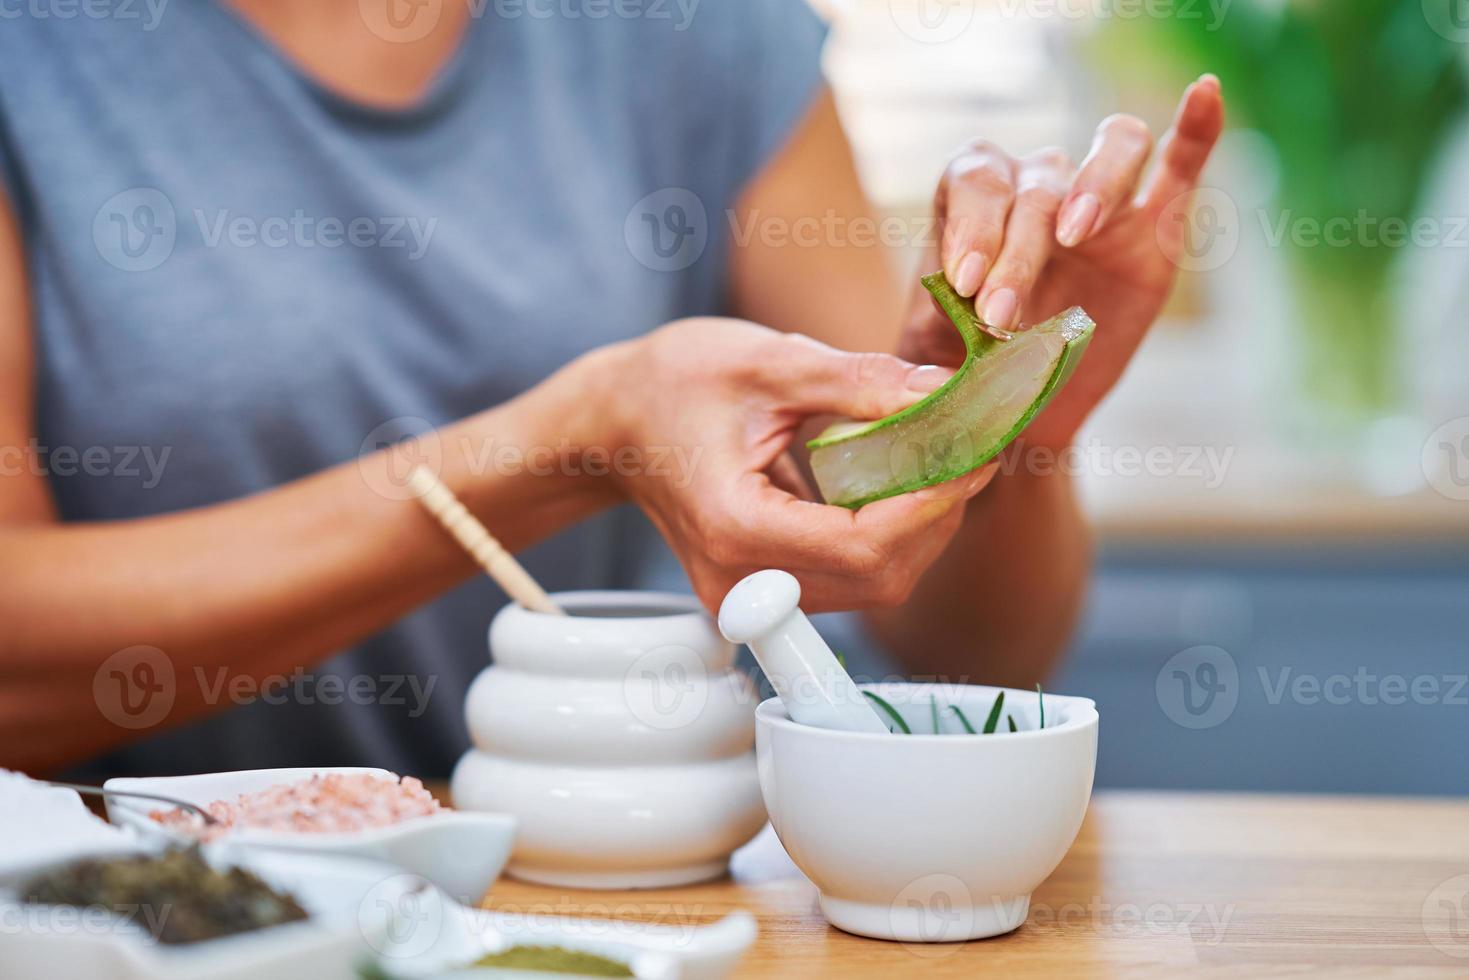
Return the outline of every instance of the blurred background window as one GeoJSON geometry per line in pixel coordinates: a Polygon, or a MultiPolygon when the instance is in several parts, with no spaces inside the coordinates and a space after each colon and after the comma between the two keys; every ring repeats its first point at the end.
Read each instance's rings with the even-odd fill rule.
{"type": "MultiPolygon", "coordinates": [[[[1192,206],[1184,274],[1167,314],[1069,459],[1101,534],[1100,570],[1083,629],[1055,689],[1096,693],[1107,721],[1098,776],[1102,785],[1458,794],[1469,790],[1461,743],[1469,723],[1469,331],[1469,185],[1469,127],[1465,127],[1469,2],[1440,0],[821,0],[833,27],[824,60],[870,196],[881,210],[921,227],[937,175],[959,143],[983,135],[1018,153],[1058,143],[1080,158],[1097,118],[1118,110],[1140,114],[1161,131],[1181,85],[1206,70],[1222,77],[1231,127],[1192,206]]],[[[895,257],[909,271],[920,257],[917,244],[895,257]]]]}

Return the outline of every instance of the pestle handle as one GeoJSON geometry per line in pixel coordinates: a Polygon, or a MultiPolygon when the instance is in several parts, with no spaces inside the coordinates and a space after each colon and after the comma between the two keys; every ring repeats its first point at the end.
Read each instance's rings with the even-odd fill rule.
{"type": "Polygon", "coordinates": [[[889,731],[799,606],[800,586],[794,575],[770,568],[749,575],[734,586],[722,602],[717,624],[728,641],[747,644],[784,705],[792,721],[817,727],[885,734],[889,731]]]}

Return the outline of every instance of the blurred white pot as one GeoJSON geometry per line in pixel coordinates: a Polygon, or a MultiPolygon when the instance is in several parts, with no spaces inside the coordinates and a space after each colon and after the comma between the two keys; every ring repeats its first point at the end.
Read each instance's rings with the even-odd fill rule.
{"type": "Polygon", "coordinates": [[[492,664],[471,685],[465,711],[474,747],[458,762],[451,785],[456,807],[514,814],[520,828],[507,874],[556,886],[612,889],[669,886],[724,874],[729,854],[750,839],[765,821],[753,756],[755,695],[747,678],[733,668],[734,651],[692,597],[646,592],[575,592],[555,597],[570,616],[551,616],[507,605],[489,629],[492,664]]]}

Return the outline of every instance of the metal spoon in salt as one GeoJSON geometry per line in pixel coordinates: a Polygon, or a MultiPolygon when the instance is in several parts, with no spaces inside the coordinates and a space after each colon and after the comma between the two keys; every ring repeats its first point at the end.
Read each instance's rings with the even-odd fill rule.
{"type": "Polygon", "coordinates": [[[889,734],[888,729],[798,605],[801,593],[799,582],[786,571],[767,569],[751,574],[735,585],[723,600],[717,621],[721,632],[730,642],[748,644],[761,668],[785,706],[791,719],[801,724],[830,729],[889,734]]]}
{"type": "Polygon", "coordinates": [[[202,818],[205,825],[213,825],[220,822],[204,808],[195,804],[164,795],[143,792],[115,790],[81,784],[44,780],[46,784],[54,787],[72,790],[80,794],[107,797],[116,797],[142,799],[162,803],[193,812],[202,818]]]}

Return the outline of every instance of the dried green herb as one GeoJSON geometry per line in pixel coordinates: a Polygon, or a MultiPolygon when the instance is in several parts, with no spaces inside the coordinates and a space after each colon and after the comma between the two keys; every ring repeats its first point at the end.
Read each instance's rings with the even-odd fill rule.
{"type": "Polygon", "coordinates": [[[473,966],[548,972],[603,977],[634,977],[633,972],[625,963],[584,951],[567,949],[559,946],[517,945],[497,953],[488,954],[475,962],[473,966]]]}
{"type": "Polygon", "coordinates": [[[1018,731],[1018,728],[1012,715],[1007,715],[1008,727],[1009,731],[1013,733],[1018,731]]]}
{"type": "Polygon", "coordinates": [[[912,734],[910,727],[898,712],[887,701],[875,694],[864,690],[862,693],[885,711],[904,734],[912,734]]]}
{"type": "Polygon", "coordinates": [[[49,871],[27,882],[19,891],[24,903],[104,908],[144,929],[162,944],[181,944],[215,938],[305,919],[308,915],[291,895],[277,892],[250,871],[235,867],[220,871],[210,866],[196,848],[170,850],[161,854],[104,859],[84,859],[49,871]]]}

